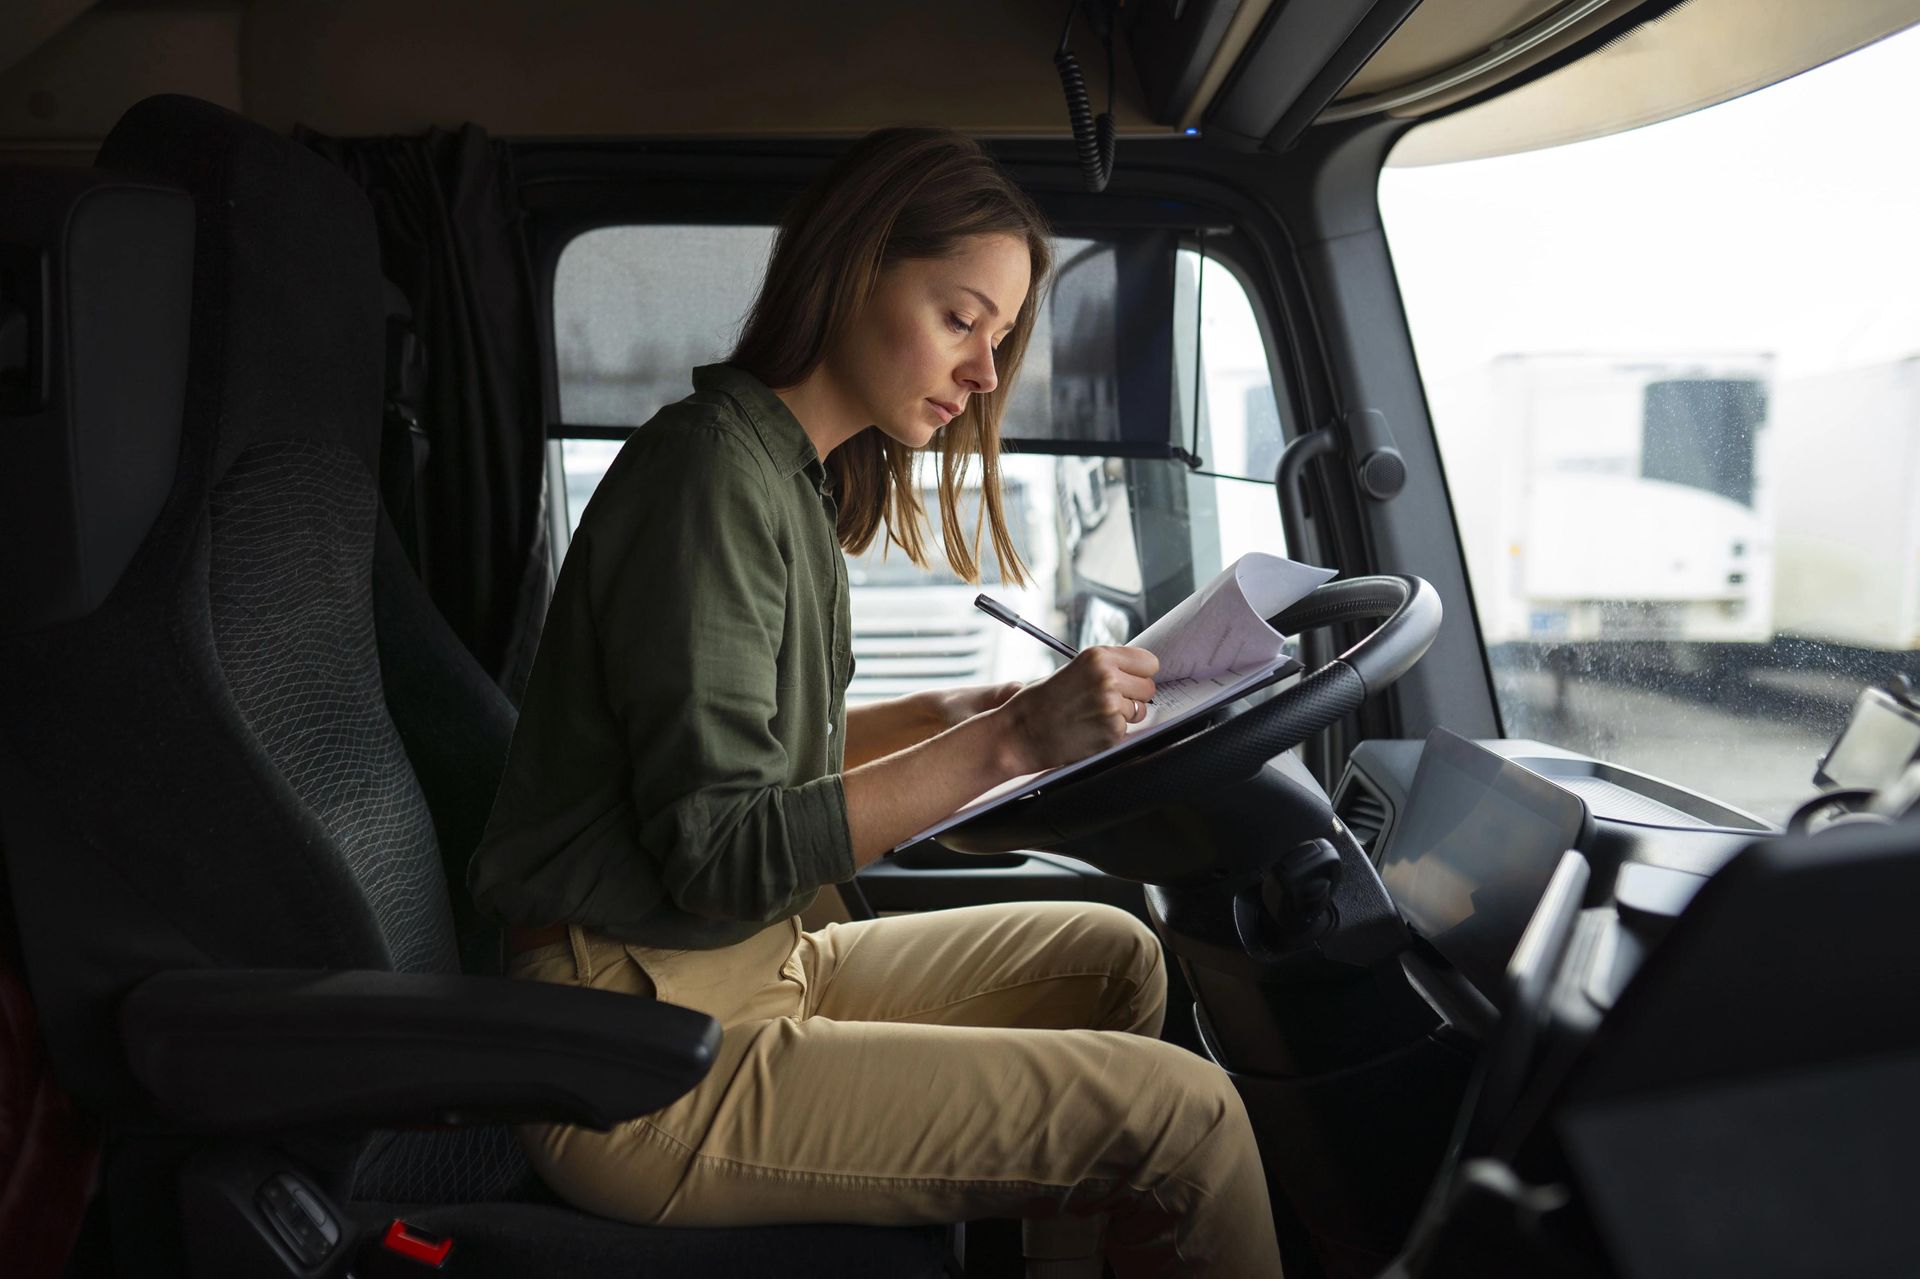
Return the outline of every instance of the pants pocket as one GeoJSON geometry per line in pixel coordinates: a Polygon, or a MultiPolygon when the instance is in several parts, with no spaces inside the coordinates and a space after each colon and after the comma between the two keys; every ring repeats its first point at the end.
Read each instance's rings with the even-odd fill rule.
{"type": "Polygon", "coordinates": [[[636,979],[649,984],[658,1000],[706,1013],[726,1026],[745,1019],[802,1015],[806,981],[798,950],[800,931],[797,915],[774,924],[738,945],[712,950],[662,950],[628,944],[624,949],[636,979]]]}
{"type": "Polygon", "coordinates": [[[636,985],[635,993],[644,994],[662,1002],[679,1003],[672,992],[674,985],[671,979],[672,961],[687,952],[653,950],[626,944],[623,948],[630,971],[628,979],[636,985]]]}

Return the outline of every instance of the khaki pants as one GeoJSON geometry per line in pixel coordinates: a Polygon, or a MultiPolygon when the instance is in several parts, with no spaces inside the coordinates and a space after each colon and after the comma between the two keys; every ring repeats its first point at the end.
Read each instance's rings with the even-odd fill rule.
{"type": "Polygon", "coordinates": [[[527,1125],[520,1132],[535,1167],[559,1196],[591,1212],[644,1225],[717,1226],[813,1222],[920,1224],[1019,1216],[1028,1257],[1090,1256],[1098,1246],[1120,1279],[1177,1275],[1259,1279],[1281,1272],[1261,1162],[1244,1106],[1223,1071],[1199,1056],[1160,1039],[1167,980],[1158,937],[1129,913],[1105,904],[1025,902],[829,924],[807,933],[796,916],[724,950],[678,951],[631,946],[573,927],[568,941],[519,955],[512,975],[656,998],[711,1014],[724,1029],[715,1066],[692,1091],[668,1107],[601,1132],[565,1125],[527,1125]]]}

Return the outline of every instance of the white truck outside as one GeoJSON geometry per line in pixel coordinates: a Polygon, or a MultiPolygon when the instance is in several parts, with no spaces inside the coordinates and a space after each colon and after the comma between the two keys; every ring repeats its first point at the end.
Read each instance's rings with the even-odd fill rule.
{"type": "Polygon", "coordinates": [[[1775,456],[1785,481],[1778,492],[1776,622],[1781,633],[1848,646],[1903,652],[1920,651],[1920,354],[1892,362],[1783,381],[1778,388],[1775,416],[1775,456]]]}
{"type": "MultiPolygon", "coordinates": [[[[937,688],[1040,678],[1054,670],[1059,659],[1042,643],[989,617],[972,602],[985,591],[1038,627],[1065,638],[1058,601],[1058,546],[1051,458],[1002,457],[1002,499],[1009,530],[1027,565],[1029,584],[1019,588],[999,579],[989,536],[982,535],[982,582],[965,584],[948,567],[939,541],[937,493],[922,493],[932,529],[927,570],[915,566],[897,546],[884,551],[879,541],[864,554],[848,559],[855,671],[846,697],[850,706],[937,688]],[[1039,473],[1041,480],[1013,474],[1016,470],[1039,473]]],[[[965,492],[961,526],[971,531],[980,491],[973,487],[965,492]]]]}
{"type": "Polygon", "coordinates": [[[1767,415],[1772,360],[1768,355],[1649,356],[1523,354],[1499,357],[1476,374],[1429,390],[1485,642],[1489,645],[1570,645],[1618,641],[1658,641],[1678,645],[1762,645],[1771,639],[1773,577],[1767,415]]]}

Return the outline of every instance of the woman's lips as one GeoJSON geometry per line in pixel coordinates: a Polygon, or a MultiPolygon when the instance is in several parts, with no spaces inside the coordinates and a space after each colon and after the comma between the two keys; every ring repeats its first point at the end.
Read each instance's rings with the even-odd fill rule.
{"type": "Polygon", "coordinates": [[[959,407],[948,404],[929,397],[926,402],[933,406],[940,413],[943,425],[951,420],[959,414],[959,407]]]}

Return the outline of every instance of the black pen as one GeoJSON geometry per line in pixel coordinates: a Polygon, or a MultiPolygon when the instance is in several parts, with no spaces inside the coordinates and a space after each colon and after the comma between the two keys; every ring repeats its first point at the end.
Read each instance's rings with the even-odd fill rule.
{"type": "Polygon", "coordinates": [[[1004,605],[984,593],[975,598],[975,605],[1002,623],[1024,632],[1039,640],[1057,652],[1070,659],[1077,657],[1077,650],[1061,640],[1030,624],[1004,605]]]}
{"type": "MultiPolygon", "coordinates": [[[[974,601],[976,606],[996,619],[1039,640],[1069,659],[1077,656],[1077,651],[1065,642],[1030,624],[1004,605],[985,594],[979,594],[974,601]]],[[[1147,699],[1146,706],[1155,704],[1154,699],[1147,699]]]]}

